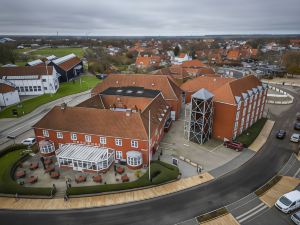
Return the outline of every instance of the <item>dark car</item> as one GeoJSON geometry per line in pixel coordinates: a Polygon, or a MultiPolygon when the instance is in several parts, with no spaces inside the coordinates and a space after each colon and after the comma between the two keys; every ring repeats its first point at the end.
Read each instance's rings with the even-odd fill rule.
{"type": "Polygon", "coordinates": [[[286,135],[286,131],[282,130],[280,130],[276,133],[276,137],[279,139],[284,139],[284,138],[286,135]]]}
{"type": "Polygon", "coordinates": [[[294,125],[294,129],[296,130],[300,130],[300,122],[296,122],[294,125]]]}
{"type": "Polygon", "coordinates": [[[233,149],[237,151],[242,151],[243,149],[244,148],[242,143],[237,142],[233,141],[225,141],[224,144],[225,147],[233,149]]]}
{"type": "Polygon", "coordinates": [[[299,111],[296,115],[296,120],[299,121],[300,121],[300,113],[299,111]]]}

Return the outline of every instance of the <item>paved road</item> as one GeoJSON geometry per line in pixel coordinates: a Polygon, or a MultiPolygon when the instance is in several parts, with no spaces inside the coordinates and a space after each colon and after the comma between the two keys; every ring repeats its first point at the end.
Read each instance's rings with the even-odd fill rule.
{"type": "Polygon", "coordinates": [[[293,152],[297,152],[296,146],[289,142],[287,138],[282,141],[273,138],[277,129],[286,129],[289,135],[293,132],[292,128],[296,112],[299,110],[299,91],[296,97],[294,106],[292,107],[278,118],[270,137],[261,151],[260,151],[250,160],[241,167],[230,173],[206,184],[176,193],[150,200],[128,204],[108,207],[65,211],[0,211],[0,221],[4,224],[16,225],[19,224],[36,224],[42,221],[43,225],[64,224],[68,225],[83,224],[87,224],[91,225],[102,224],[108,225],[112,224],[135,225],[133,224],[154,225],[169,225],[190,219],[196,216],[229,204],[238,200],[251,193],[270,179],[279,171],[288,160],[293,152]]]}
{"type": "Polygon", "coordinates": [[[24,133],[30,130],[31,130],[32,125],[33,125],[39,120],[50,110],[56,105],[60,105],[61,103],[66,102],[68,105],[73,106],[85,100],[90,97],[90,91],[86,91],[86,92],[81,93],[64,97],[60,99],[50,102],[39,107],[31,113],[22,117],[14,119],[4,119],[0,120],[0,149],[1,149],[8,145],[12,143],[13,141],[7,138],[8,135],[13,136],[19,136],[24,133]]]}

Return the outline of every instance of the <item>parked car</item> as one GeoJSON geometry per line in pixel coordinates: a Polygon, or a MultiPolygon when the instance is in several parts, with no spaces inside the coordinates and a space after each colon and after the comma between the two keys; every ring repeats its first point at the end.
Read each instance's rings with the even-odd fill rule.
{"type": "Polygon", "coordinates": [[[295,224],[300,225],[300,211],[299,211],[295,213],[291,216],[291,219],[295,224]]]}
{"type": "Polygon", "coordinates": [[[225,147],[233,149],[237,151],[242,151],[243,149],[243,144],[238,142],[232,141],[225,141],[224,144],[225,147]]]}
{"type": "Polygon", "coordinates": [[[293,133],[290,139],[290,141],[295,142],[293,143],[298,143],[300,140],[300,134],[296,133],[293,133]]]}
{"type": "Polygon", "coordinates": [[[299,121],[300,121],[300,113],[299,111],[296,115],[296,120],[299,121]]]}
{"type": "Polygon", "coordinates": [[[276,133],[276,137],[279,139],[284,139],[286,135],[286,131],[282,130],[280,130],[276,133]]]}
{"type": "Polygon", "coordinates": [[[294,129],[296,130],[300,130],[300,122],[296,122],[294,125],[294,129]]]}
{"type": "Polygon", "coordinates": [[[279,198],[275,204],[276,207],[280,210],[285,213],[289,213],[293,211],[294,210],[298,209],[300,206],[300,191],[296,190],[290,192],[285,194],[279,198]]]}
{"type": "Polygon", "coordinates": [[[26,139],[21,142],[22,144],[30,146],[35,144],[36,143],[36,139],[34,138],[28,138],[26,139]]]}

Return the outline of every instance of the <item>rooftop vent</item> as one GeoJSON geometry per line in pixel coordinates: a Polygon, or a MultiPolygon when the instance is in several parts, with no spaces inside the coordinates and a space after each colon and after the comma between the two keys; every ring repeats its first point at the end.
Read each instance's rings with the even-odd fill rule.
{"type": "Polygon", "coordinates": [[[117,84],[120,82],[116,81],[116,85],[117,84]]]}
{"type": "Polygon", "coordinates": [[[132,93],[134,91],[130,90],[127,90],[126,93],[132,93]]]}
{"type": "Polygon", "coordinates": [[[145,91],[140,90],[136,92],[138,93],[136,94],[141,94],[145,91]]]}
{"type": "Polygon", "coordinates": [[[120,93],[124,90],[120,89],[119,89],[115,92],[120,93]]]}
{"type": "Polygon", "coordinates": [[[133,85],[137,84],[135,83],[137,82],[133,82],[133,85]]]}
{"type": "Polygon", "coordinates": [[[150,85],[155,86],[155,84],[153,83],[150,85]]]}

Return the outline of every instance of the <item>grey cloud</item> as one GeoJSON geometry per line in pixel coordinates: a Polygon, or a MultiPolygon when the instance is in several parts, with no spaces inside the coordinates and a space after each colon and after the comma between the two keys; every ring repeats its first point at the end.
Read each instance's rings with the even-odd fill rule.
{"type": "Polygon", "coordinates": [[[91,35],[190,35],[243,33],[247,34],[256,33],[300,33],[300,19],[299,15],[300,8],[300,4],[299,0],[287,0],[283,1],[265,0],[254,0],[250,1],[240,0],[154,0],[87,0],[83,1],[75,0],[42,0],[38,1],[34,0],[0,0],[0,34],[56,34],[57,30],[62,35],[64,34],[83,35],[88,32],[91,35]]]}

